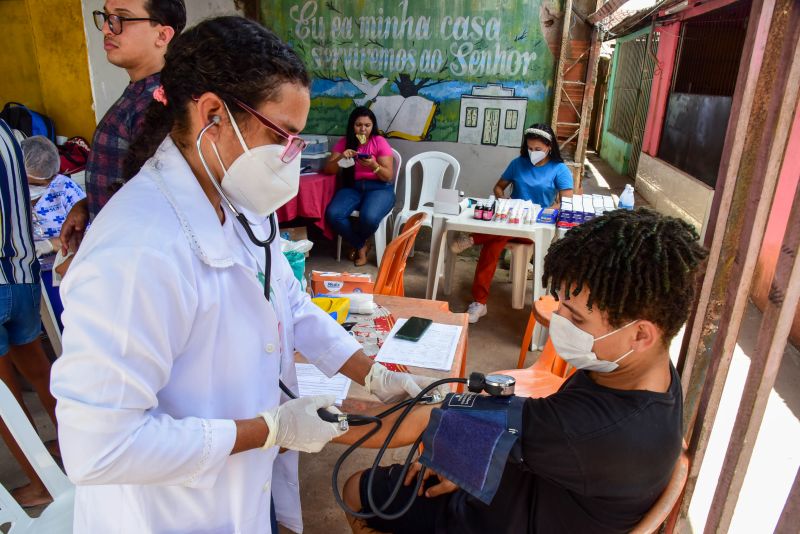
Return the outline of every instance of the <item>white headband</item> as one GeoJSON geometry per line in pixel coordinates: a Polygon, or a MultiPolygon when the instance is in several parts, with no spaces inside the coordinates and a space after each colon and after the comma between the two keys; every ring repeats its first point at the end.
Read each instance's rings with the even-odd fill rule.
{"type": "Polygon", "coordinates": [[[548,141],[552,143],[552,136],[547,132],[543,130],[535,128],[527,128],[524,133],[526,134],[533,134],[542,137],[548,141]]]}

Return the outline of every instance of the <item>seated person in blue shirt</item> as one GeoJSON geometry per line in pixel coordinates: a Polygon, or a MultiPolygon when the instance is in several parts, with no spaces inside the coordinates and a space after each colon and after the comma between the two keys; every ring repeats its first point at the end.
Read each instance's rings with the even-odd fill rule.
{"type": "MultiPolygon", "coordinates": [[[[520,156],[511,161],[495,185],[493,191],[496,198],[504,198],[507,186],[512,185],[511,199],[529,200],[543,207],[558,207],[560,198],[572,196],[573,180],[570,170],[563,162],[555,134],[549,125],[541,124],[534,124],[525,131],[520,151],[520,156]]],[[[458,254],[475,245],[483,245],[477,265],[472,289],[473,301],[468,307],[469,323],[475,323],[488,312],[487,303],[490,285],[496,270],[499,257],[508,241],[527,241],[499,235],[475,234],[469,235],[461,234],[452,242],[451,251],[458,254]]]]}
{"type": "MultiPolygon", "coordinates": [[[[558,354],[577,370],[552,396],[524,399],[520,437],[521,460],[506,460],[497,491],[486,505],[437,473],[430,474],[409,511],[393,521],[347,517],[354,531],[404,534],[563,533],[628,533],[654,504],[668,483],[682,447],[682,398],[680,378],[671,362],[668,346],[687,318],[694,299],[698,271],[707,255],[694,228],[684,221],[641,209],[613,211],[574,228],[552,245],[545,259],[544,277],[561,305],[551,318],[550,336],[558,354]]],[[[393,447],[411,444],[428,423],[432,407],[415,407],[392,441],[393,447]]],[[[369,470],[357,473],[344,485],[344,500],[353,511],[370,512],[366,490],[369,470]]],[[[372,494],[376,507],[385,503],[400,475],[401,465],[381,467],[375,471],[372,494]]],[[[399,493],[384,512],[394,513],[409,500],[420,464],[414,464],[399,493]]],[[[381,432],[364,445],[379,446],[393,422],[391,415],[385,419],[381,432]]],[[[356,427],[337,441],[348,443],[360,438],[369,427],[356,427]]],[[[464,442],[462,454],[474,458],[472,445],[464,442]]]]}
{"type": "Polygon", "coordinates": [[[60,164],[60,156],[56,147],[50,140],[43,136],[33,136],[22,141],[21,145],[24,155],[24,160],[31,197],[33,202],[34,236],[37,255],[41,257],[56,251],[60,246],[60,232],[67,215],[76,203],[86,198],[86,195],[79,185],[67,176],[59,174],[60,164]]]}
{"type": "Polygon", "coordinates": [[[59,328],[63,328],[60,317],[63,309],[58,289],[53,287],[53,263],[56,251],[61,247],[60,235],[63,223],[74,206],[80,201],[85,200],[86,195],[79,185],[67,176],[59,174],[60,166],[60,156],[56,147],[50,140],[43,136],[33,136],[22,141],[21,146],[24,156],[24,163],[33,206],[32,210],[34,242],[36,253],[40,259],[42,279],[59,328]]]}

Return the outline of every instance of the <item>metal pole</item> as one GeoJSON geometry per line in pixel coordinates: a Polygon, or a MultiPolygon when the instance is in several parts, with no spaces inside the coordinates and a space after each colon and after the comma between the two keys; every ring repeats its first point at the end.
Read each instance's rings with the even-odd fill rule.
{"type": "MultiPolygon", "coordinates": [[[[717,221],[724,226],[728,218],[732,194],[748,131],[749,121],[759,74],[764,54],[764,46],[776,0],[754,0],[752,6],[736,84],[716,186],[705,234],[705,244],[711,250],[706,273],[714,273],[717,269],[723,232],[716,232],[717,221]]],[[[712,287],[711,283],[704,280],[698,299],[697,307],[690,317],[680,356],[678,368],[681,374],[683,390],[685,395],[684,430],[686,440],[690,436],[692,423],[696,414],[693,387],[701,388],[702,380],[691,381],[695,359],[702,340],[712,287]]],[[[705,366],[698,372],[705,373],[705,366]]]]}
{"type": "Polygon", "coordinates": [[[559,53],[559,58],[556,69],[556,76],[554,92],[553,110],[551,120],[551,126],[556,135],[556,143],[558,138],[558,117],[561,100],[561,93],[563,88],[564,74],[562,71],[567,59],[567,51],[569,44],[570,30],[572,7],[572,0],[566,0],[565,4],[563,21],[562,26],[562,35],[559,53]]]}
{"type": "MultiPolygon", "coordinates": [[[[740,66],[746,73],[744,83],[738,84],[734,99],[739,101],[738,114],[731,117],[735,136],[727,138],[726,145],[742,143],[739,154],[728,152],[737,164],[727,168],[711,251],[709,266],[699,302],[706,305],[698,310],[689,347],[692,360],[687,360],[683,378],[686,387],[684,421],[691,463],[680,516],[685,519],[701,467],[738,335],[778,176],[768,161],[762,142],[775,128],[775,118],[769,112],[774,103],[775,68],[782,46],[783,33],[773,31],[769,22],[762,24],[765,10],[771,11],[770,0],[754,1],[746,41],[753,49],[746,48],[740,66]],[[754,73],[746,61],[763,50],[763,66],[754,73]]],[[[794,0],[778,0],[782,3],[794,0]]]]}
{"type": "MultiPolygon", "coordinates": [[[[790,215],[758,336],[756,351],[752,359],[727,452],[705,528],[705,532],[727,532],[731,521],[767,404],[781,361],[800,297],[800,189],[797,186],[790,215]]],[[[776,127],[765,129],[760,148],[767,157],[761,166],[765,172],[779,176],[786,149],[786,144],[793,125],[800,84],[800,5],[792,0],[784,0],[777,11],[770,33],[779,38],[783,49],[779,51],[779,60],[774,62],[773,92],[767,123],[776,127]]],[[[764,64],[765,70],[771,68],[773,61],[764,64]]]]}
{"type": "Polygon", "coordinates": [[[799,469],[777,525],[773,534],[797,534],[800,530],[800,471],[799,469]]]}
{"type": "MultiPolygon", "coordinates": [[[[586,84],[584,90],[582,109],[580,117],[580,132],[578,136],[575,157],[576,163],[583,164],[587,148],[594,100],[594,93],[596,88],[599,57],[601,42],[599,35],[599,30],[595,27],[592,31],[592,35],[586,75],[586,84]]],[[[579,181],[576,188],[578,193],[582,191],[582,185],[579,181]]]]}

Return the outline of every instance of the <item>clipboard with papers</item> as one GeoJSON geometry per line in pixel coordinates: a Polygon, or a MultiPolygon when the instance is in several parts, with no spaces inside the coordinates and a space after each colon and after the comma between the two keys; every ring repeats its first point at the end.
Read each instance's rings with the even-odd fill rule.
{"type": "Polygon", "coordinates": [[[376,361],[450,372],[463,327],[459,325],[451,325],[433,322],[418,341],[408,341],[396,338],[395,334],[405,323],[407,319],[402,318],[397,320],[376,356],[376,361]]]}

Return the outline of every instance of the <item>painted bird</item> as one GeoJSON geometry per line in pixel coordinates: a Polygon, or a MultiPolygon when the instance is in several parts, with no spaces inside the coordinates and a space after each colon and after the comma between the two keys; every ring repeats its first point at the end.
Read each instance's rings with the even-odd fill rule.
{"type": "Polygon", "coordinates": [[[357,81],[350,77],[350,82],[364,94],[364,98],[353,98],[355,105],[363,106],[375,99],[383,86],[387,83],[388,79],[384,77],[380,79],[374,84],[370,83],[366,77],[362,72],[361,81],[357,81]]]}

